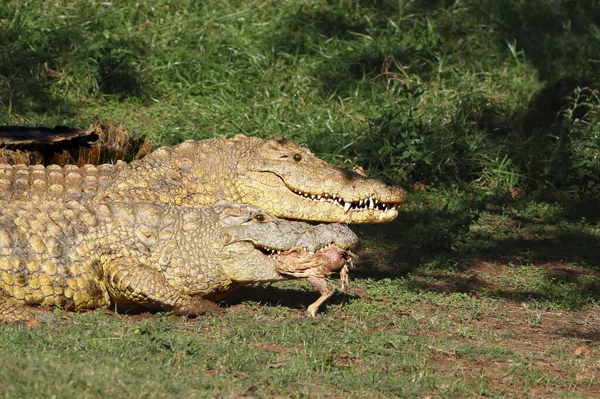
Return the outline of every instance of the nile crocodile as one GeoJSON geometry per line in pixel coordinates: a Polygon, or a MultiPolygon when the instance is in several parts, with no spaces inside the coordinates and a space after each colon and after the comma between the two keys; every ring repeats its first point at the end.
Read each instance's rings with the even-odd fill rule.
{"type": "Polygon", "coordinates": [[[0,165],[0,200],[74,200],[98,203],[110,201],[129,201],[190,206],[210,205],[219,199],[255,205],[281,218],[328,222],[373,223],[392,221],[397,215],[397,208],[407,197],[399,186],[383,180],[371,178],[333,166],[282,137],[275,137],[268,140],[240,135],[230,139],[215,139],[185,142],[173,147],[163,147],[132,163],[76,166],[0,165]]]}
{"type": "Polygon", "coordinates": [[[59,306],[67,310],[77,310],[136,305],[171,311],[180,315],[194,315],[202,312],[200,298],[214,298],[242,284],[278,281],[288,278],[306,278],[322,295],[307,310],[313,317],[319,306],[333,294],[333,288],[324,277],[339,272],[347,276],[346,261],[351,254],[347,251],[357,243],[357,237],[347,226],[339,224],[310,225],[306,223],[279,219],[254,206],[221,201],[210,207],[186,207],[167,205],[109,202],[105,204],[85,204],[77,201],[59,202],[46,201],[38,204],[19,202],[5,204],[0,211],[0,321],[11,322],[30,318],[31,314],[23,305],[59,306]]]}

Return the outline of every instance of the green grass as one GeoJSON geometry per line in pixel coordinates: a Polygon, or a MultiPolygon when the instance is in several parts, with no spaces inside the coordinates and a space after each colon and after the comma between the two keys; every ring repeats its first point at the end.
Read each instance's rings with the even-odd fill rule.
{"type": "Polygon", "coordinates": [[[336,296],[316,321],[305,318],[302,312],[317,295],[303,282],[242,290],[223,315],[187,321],[171,316],[112,316],[97,312],[80,315],[57,312],[37,329],[0,326],[0,397],[238,397],[242,395],[265,397],[600,397],[597,385],[600,282],[600,115],[599,8],[591,1],[535,0],[531,1],[271,0],[241,1],[10,1],[0,3],[0,124],[71,125],[86,127],[96,117],[124,124],[166,146],[187,139],[229,136],[240,133],[265,137],[281,135],[310,148],[322,158],[342,166],[362,165],[369,174],[394,178],[411,191],[410,200],[393,224],[355,227],[362,244],[349,293],[336,296]],[[583,344],[594,352],[578,357],[573,351],[583,344]]]}
{"type": "Polygon", "coordinates": [[[136,3],[125,1],[103,2],[65,0],[51,3],[10,1],[0,6],[0,123],[59,124],[88,125],[95,115],[123,123],[165,145],[187,138],[203,138],[241,133],[265,137],[280,134],[308,146],[328,160],[347,165],[358,163],[375,173],[413,182],[466,184],[477,189],[505,192],[511,188],[555,187],[595,194],[599,193],[598,128],[600,113],[597,49],[600,45],[596,8],[579,2],[540,0],[530,2],[502,1],[420,2],[386,0],[171,2],[136,3]]]}
{"type": "MultiPolygon", "coordinates": [[[[540,342],[530,337],[516,344],[514,339],[497,337],[476,324],[477,320],[493,321],[497,318],[474,311],[494,309],[495,303],[485,301],[461,311],[461,317],[451,314],[462,308],[461,302],[447,301],[425,312],[417,305],[405,309],[410,315],[395,313],[385,306],[365,312],[334,306],[316,322],[288,309],[239,305],[220,317],[207,317],[192,321],[159,316],[144,320],[135,320],[129,317],[113,317],[97,312],[84,315],[63,315],[60,320],[32,330],[14,326],[2,327],[3,344],[0,350],[4,364],[0,371],[1,390],[6,398],[41,396],[76,397],[220,397],[255,389],[258,396],[317,397],[332,396],[373,397],[420,397],[427,393],[441,397],[473,397],[485,392],[493,397],[518,392],[526,393],[532,390],[584,392],[594,373],[582,380],[573,376],[594,367],[597,358],[576,358],[571,354],[572,340],[565,338],[554,339],[548,353],[538,352],[540,342]],[[503,373],[508,386],[499,385],[496,373],[503,373]],[[567,370],[566,374],[554,375],[556,368],[567,370]],[[534,347],[523,349],[517,344],[529,344],[534,347]]],[[[521,328],[534,332],[537,327],[525,325],[521,328]]]]}

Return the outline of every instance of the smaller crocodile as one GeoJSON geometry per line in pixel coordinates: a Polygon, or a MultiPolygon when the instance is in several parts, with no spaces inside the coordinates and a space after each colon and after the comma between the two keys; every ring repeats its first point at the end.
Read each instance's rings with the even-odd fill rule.
{"type": "Polygon", "coordinates": [[[179,315],[197,315],[204,312],[206,299],[213,299],[240,285],[279,281],[289,278],[305,278],[322,294],[307,310],[314,317],[320,305],[335,292],[325,277],[338,272],[347,275],[346,261],[351,256],[349,250],[357,243],[357,237],[347,226],[338,224],[311,225],[306,223],[279,219],[254,206],[221,201],[207,207],[185,207],[152,204],[114,203],[86,205],[76,201],[64,202],[43,202],[37,205],[24,202],[6,203],[0,211],[0,322],[15,322],[29,319],[33,316],[23,305],[57,306],[74,311],[112,306],[125,309],[134,305],[175,312],[179,315]]]}

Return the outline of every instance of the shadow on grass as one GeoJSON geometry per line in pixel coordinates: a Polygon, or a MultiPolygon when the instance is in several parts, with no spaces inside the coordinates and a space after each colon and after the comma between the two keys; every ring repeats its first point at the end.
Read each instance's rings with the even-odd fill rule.
{"type": "MultiPolygon", "coordinates": [[[[240,287],[232,291],[215,302],[206,300],[205,308],[206,314],[221,314],[227,307],[239,305],[245,302],[255,302],[264,306],[275,307],[279,306],[300,311],[306,311],[309,305],[316,301],[320,294],[312,288],[280,287],[275,283],[240,287]]],[[[164,310],[154,309],[137,305],[122,306],[117,309],[113,308],[100,310],[105,314],[113,316],[119,315],[128,316],[133,320],[141,320],[153,317],[160,313],[164,313],[164,310]]],[[[329,304],[345,304],[359,297],[348,293],[342,293],[336,290],[333,296],[320,306],[319,312],[324,312],[329,304]]],[[[41,307],[29,307],[30,311],[41,316],[45,320],[50,320],[54,318],[50,308],[41,307]]]]}
{"type": "Polygon", "coordinates": [[[0,81],[0,105],[11,113],[24,114],[29,112],[42,113],[60,113],[66,115],[73,115],[75,111],[75,105],[63,98],[56,96],[52,93],[52,83],[60,78],[60,73],[56,71],[60,54],[65,48],[60,44],[61,40],[57,40],[53,52],[43,48],[33,48],[31,43],[21,37],[23,32],[16,30],[7,30],[0,34],[0,81]]]}
{"type": "Polygon", "coordinates": [[[536,0],[520,3],[507,0],[501,1],[486,1],[484,7],[478,8],[478,17],[483,21],[493,26],[499,32],[499,39],[509,42],[516,42],[519,49],[523,49],[529,62],[538,70],[541,79],[549,84],[544,96],[551,102],[561,98],[570,93],[577,86],[585,86],[593,82],[597,85],[600,72],[600,65],[594,61],[600,41],[595,29],[600,23],[600,9],[594,6],[594,2],[589,0],[579,1],[556,1],[536,0]]]}
{"type": "MultiPolygon", "coordinates": [[[[406,4],[383,0],[362,0],[357,7],[351,9],[340,7],[319,8],[302,7],[296,13],[278,21],[278,27],[270,38],[271,43],[277,50],[291,54],[310,54],[318,52],[320,41],[334,38],[343,41],[347,51],[339,51],[340,60],[335,61],[334,69],[330,63],[323,66],[323,80],[326,89],[331,83],[343,85],[362,80],[365,74],[381,72],[386,58],[393,56],[403,65],[411,65],[411,73],[424,73],[414,68],[432,52],[442,50],[443,46],[432,31],[439,30],[445,40],[459,40],[478,32],[478,27],[488,27],[494,42],[505,51],[509,51],[505,43],[516,43],[517,49],[524,51],[527,59],[539,72],[541,79],[549,83],[548,89],[542,96],[553,102],[559,100],[572,91],[574,87],[596,82],[600,72],[600,66],[595,60],[598,38],[593,27],[600,25],[600,11],[591,0],[566,2],[539,0],[524,2],[516,2],[508,0],[458,3],[438,0],[415,2],[406,4]],[[358,43],[372,32],[387,32],[393,36],[397,34],[389,30],[391,18],[395,23],[407,21],[406,27],[417,40],[392,48],[373,43],[372,50],[383,50],[361,54],[356,51],[358,43]],[[413,29],[423,23],[423,31],[413,29]]],[[[404,39],[399,36],[394,42],[398,44],[404,39]]]]}
{"type": "Polygon", "coordinates": [[[376,45],[366,46],[360,44],[363,39],[371,36],[370,30],[386,30],[389,23],[389,16],[399,12],[397,5],[386,1],[363,1],[367,16],[357,9],[352,10],[342,7],[331,7],[327,9],[304,7],[293,14],[287,16],[278,21],[278,26],[265,42],[269,47],[286,54],[312,54],[327,53],[327,61],[316,68],[314,75],[322,84],[321,88],[328,95],[335,93],[353,93],[357,83],[367,78],[373,78],[389,68],[388,62],[393,59],[397,65],[410,65],[412,73],[419,73],[424,80],[433,71],[431,65],[427,60],[433,61],[433,54],[417,42],[390,41],[391,47],[382,48],[376,45]],[[340,40],[338,46],[333,49],[326,44],[332,39],[340,40]]]}
{"type": "MultiPolygon", "coordinates": [[[[246,286],[238,288],[225,296],[219,303],[223,303],[229,306],[234,306],[247,301],[251,301],[260,303],[266,306],[281,306],[292,309],[307,310],[308,306],[317,300],[320,295],[316,290],[309,288],[308,289],[284,287],[280,287],[275,284],[266,284],[268,285],[246,286]]],[[[321,312],[326,309],[327,304],[343,304],[359,297],[347,293],[341,293],[336,290],[335,294],[322,305],[318,310],[321,312]]]]}
{"type": "MultiPolygon", "coordinates": [[[[9,28],[0,29],[0,109],[4,108],[9,114],[26,115],[30,113],[57,115],[68,117],[76,115],[81,101],[85,101],[86,97],[111,96],[120,100],[129,97],[136,97],[146,101],[155,91],[152,76],[144,71],[148,51],[147,44],[136,38],[120,39],[104,38],[100,32],[86,31],[85,27],[61,24],[41,32],[19,22],[12,22],[9,28]],[[64,97],[67,92],[74,93],[81,98],[72,99],[64,97]]],[[[15,16],[15,21],[20,19],[15,16]]]]}
{"type": "Polygon", "coordinates": [[[412,275],[409,286],[416,291],[454,292],[508,299],[514,301],[545,301],[571,309],[577,309],[593,300],[600,300],[600,238],[595,227],[600,219],[600,200],[563,199],[551,202],[505,199],[482,202],[466,201],[449,209],[437,205],[401,212],[397,220],[387,225],[361,226],[353,227],[363,242],[359,261],[351,274],[354,279],[369,279],[400,278],[412,275]],[[500,279],[504,273],[515,273],[523,266],[540,272],[534,276],[526,277],[527,284],[523,287],[500,279]],[[485,280],[477,276],[483,267],[492,280],[485,280]],[[494,282],[496,273],[499,280],[494,282]]]}

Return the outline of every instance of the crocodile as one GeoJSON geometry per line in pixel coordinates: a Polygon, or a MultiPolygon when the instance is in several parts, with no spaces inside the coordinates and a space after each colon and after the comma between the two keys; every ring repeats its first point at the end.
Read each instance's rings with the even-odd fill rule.
{"type": "Polygon", "coordinates": [[[406,200],[406,194],[397,184],[381,179],[371,178],[331,165],[304,149],[282,137],[274,137],[267,140],[239,135],[228,139],[189,140],[172,147],[162,147],[131,163],[119,162],[112,164],[75,166],[0,165],[0,201],[74,200],[97,203],[112,201],[130,202],[128,201],[194,206],[210,205],[219,199],[258,206],[277,217],[296,220],[345,223],[378,223],[392,221],[398,214],[397,208],[406,200]]]}
{"type": "Polygon", "coordinates": [[[347,279],[347,262],[352,256],[350,250],[357,242],[357,237],[345,224],[311,224],[277,218],[257,207],[220,200],[212,206],[195,207],[142,203],[124,203],[86,204],[78,201],[58,202],[46,201],[38,204],[19,202],[5,204],[0,211],[0,322],[16,322],[32,319],[31,311],[25,305],[57,306],[72,311],[111,307],[126,309],[133,305],[174,312],[179,315],[197,315],[203,313],[206,299],[215,299],[240,285],[279,281],[290,278],[306,278],[322,295],[308,307],[309,315],[314,316],[322,303],[333,294],[334,288],[325,277],[338,272],[347,279]]]}

